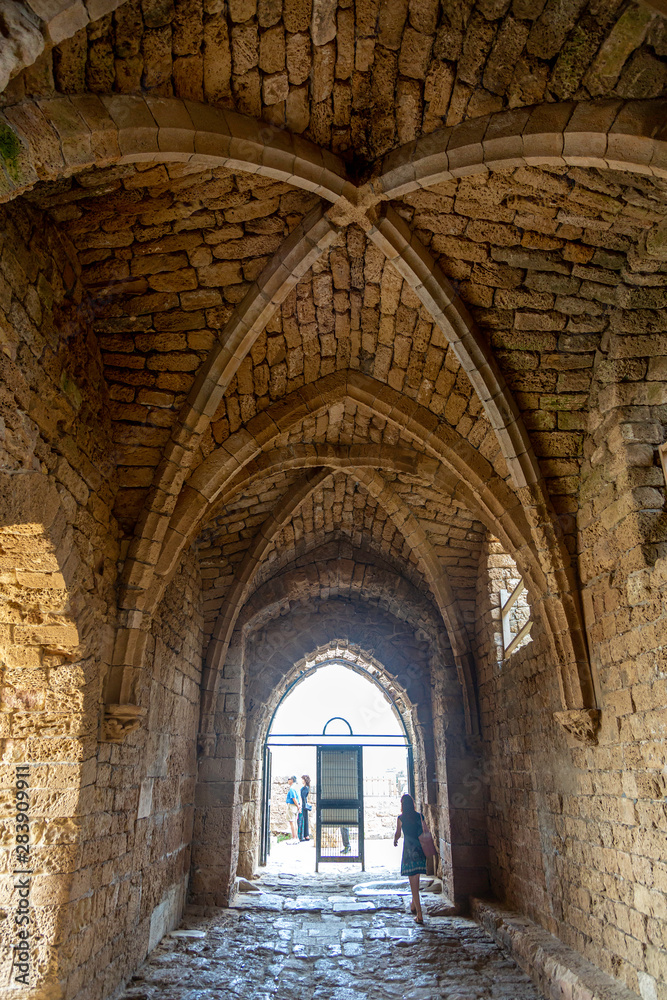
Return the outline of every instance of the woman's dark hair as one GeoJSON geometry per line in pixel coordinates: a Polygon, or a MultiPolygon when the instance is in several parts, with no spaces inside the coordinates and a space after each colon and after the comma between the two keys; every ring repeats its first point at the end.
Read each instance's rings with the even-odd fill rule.
{"type": "Polygon", "coordinates": [[[306,785],[309,787],[311,782],[310,781],[310,777],[305,774],[301,776],[306,785]]]}
{"type": "Polygon", "coordinates": [[[420,824],[419,814],[416,812],[413,799],[409,794],[404,794],[401,798],[401,817],[403,827],[407,833],[414,835],[420,824]]]}
{"type": "Polygon", "coordinates": [[[401,805],[402,815],[408,818],[416,814],[413,798],[408,794],[404,794],[401,798],[401,805]]]}

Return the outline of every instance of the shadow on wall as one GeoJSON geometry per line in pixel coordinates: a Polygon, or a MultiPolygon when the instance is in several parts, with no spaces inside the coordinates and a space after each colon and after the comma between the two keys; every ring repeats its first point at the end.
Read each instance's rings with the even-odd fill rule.
{"type": "Polygon", "coordinates": [[[80,564],[57,488],[40,472],[19,470],[14,473],[0,472],[0,588],[3,598],[0,616],[0,704],[2,728],[2,766],[5,784],[13,795],[10,836],[3,846],[3,870],[17,873],[4,903],[7,916],[0,928],[3,957],[0,967],[0,983],[4,988],[21,991],[29,983],[40,988],[39,996],[60,997],[72,941],[68,934],[76,904],[82,856],[82,818],[89,810],[96,769],[98,693],[87,687],[89,665],[72,612],[72,595],[80,578],[80,564]]]}

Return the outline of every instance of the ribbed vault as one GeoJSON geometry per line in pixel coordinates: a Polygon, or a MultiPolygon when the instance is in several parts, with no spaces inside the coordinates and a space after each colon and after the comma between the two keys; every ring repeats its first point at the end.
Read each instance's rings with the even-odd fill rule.
{"type": "MultiPolygon", "coordinates": [[[[364,195],[346,179],[345,165],[292,138],[285,143],[235,115],[212,115],[162,99],[104,99],[97,122],[90,106],[72,105],[65,157],[78,127],[94,136],[105,118],[129,153],[114,158],[121,164],[37,188],[29,197],[34,207],[58,220],[78,253],[82,281],[91,294],[115,419],[120,485],[115,512],[131,535],[122,603],[134,623],[119,639],[118,660],[142,656],[134,630],[155,607],[187,544],[199,534],[232,481],[264,451],[317,446],[363,448],[366,440],[431,456],[455,477],[454,491],[468,508],[466,526],[452,521],[443,544],[443,509],[436,494],[430,500],[431,538],[417,514],[430,506],[404,479],[399,491],[379,474],[355,475],[400,531],[436,596],[472,700],[472,657],[459,601],[447,579],[453,551],[464,564],[456,580],[470,620],[474,619],[473,581],[476,553],[449,541],[464,539],[476,518],[496,535],[513,534],[511,549],[523,561],[559,661],[564,708],[584,707],[594,702],[579,612],[568,502],[580,469],[582,425],[575,412],[586,413],[590,386],[588,343],[614,309],[646,298],[632,294],[633,248],[665,217],[662,181],[657,175],[627,182],[617,167],[656,174],[642,165],[662,156],[653,125],[660,107],[646,102],[639,117],[619,102],[587,116],[586,105],[553,107],[538,133],[535,110],[501,113],[444,131],[385,157],[364,195]],[[176,143],[169,107],[201,150],[217,131],[227,154],[205,167],[199,152],[157,166],[148,146],[176,143]],[[559,293],[539,291],[531,267],[566,278],[559,293]],[[627,277],[628,295],[605,293],[605,269],[627,277]],[[548,152],[552,143],[566,144],[579,141],[562,167],[548,152]],[[604,250],[582,254],[578,241],[588,227],[604,250]],[[532,146],[533,156],[510,164],[506,152],[532,146]],[[373,191],[394,197],[377,215],[373,191]],[[321,184],[307,182],[315,168],[321,184]]],[[[253,539],[249,524],[224,572],[235,579],[215,631],[230,629],[255,566],[270,552],[275,531],[294,532],[288,521],[309,488],[293,484],[268,535],[253,539]]],[[[64,142],[63,102],[44,109],[64,142]]],[[[43,112],[27,105],[21,113],[7,112],[14,128],[43,112]]],[[[44,143],[25,155],[44,162],[44,143]]],[[[372,539],[372,513],[363,526],[372,539]]]]}
{"type": "MultiPolygon", "coordinates": [[[[599,943],[597,913],[628,897],[612,878],[579,894],[579,869],[607,838],[589,818],[599,808],[591,764],[603,694],[609,745],[628,729],[625,761],[642,758],[633,720],[648,694],[623,688],[635,650],[647,677],[661,659],[663,594],[648,575],[664,556],[664,478],[655,449],[664,441],[667,371],[667,26],[662,1],[601,0],[224,0],[54,0],[20,4],[6,0],[0,13],[0,239],[0,466],[16,478],[52,480],[47,495],[69,525],[58,552],[84,651],[85,683],[54,675],[54,692],[34,696],[53,754],[87,767],[100,741],[99,772],[113,774],[103,792],[119,804],[112,834],[127,841],[124,875],[93,902],[100,914],[116,899],[127,927],[113,942],[141,941],[108,978],[111,991],[162,931],[163,898],[121,880],[149,855],[151,798],[196,812],[192,890],[200,903],[225,905],[239,864],[252,875],[259,750],[271,708],[300,670],[335,647],[367,658],[399,692],[420,742],[421,793],[441,822],[443,867],[457,901],[488,888],[488,870],[552,931],[599,943]],[[533,651],[497,660],[501,589],[521,576],[533,616],[533,651]],[[577,737],[586,803],[569,801],[580,772],[558,767],[554,718],[577,737]],[[498,783],[472,793],[483,739],[498,783]],[[588,820],[574,847],[561,831],[570,813],[588,820]],[[523,762],[539,743],[546,778],[533,780],[523,762]],[[69,697],[86,745],[58,721],[69,697]],[[158,785],[169,767],[184,784],[166,791],[158,785]],[[517,717],[530,704],[540,728],[517,717]],[[551,892],[561,874],[570,894],[551,892]],[[143,759],[139,779],[128,755],[143,759]]],[[[65,615],[54,576],[40,598],[22,599],[24,564],[13,572],[6,634],[23,640],[46,685],[70,648],[48,646],[49,629],[65,615]]],[[[652,996],[657,977],[646,918],[623,913],[616,922],[637,935],[617,963],[630,987],[652,996]]],[[[184,893],[187,835],[176,852],[165,846],[160,892],[184,893]]],[[[640,785],[624,787],[603,822],[635,829],[625,810],[640,785]]],[[[24,716],[7,720],[8,747],[23,734],[24,716]]],[[[4,558],[12,561],[16,537],[10,525],[4,558]]]]}

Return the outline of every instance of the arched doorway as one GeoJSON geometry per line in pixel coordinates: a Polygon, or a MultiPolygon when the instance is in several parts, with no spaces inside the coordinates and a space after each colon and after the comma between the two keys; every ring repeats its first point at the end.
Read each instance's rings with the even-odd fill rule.
{"type": "Polygon", "coordinates": [[[283,785],[294,775],[300,782],[302,774],[319,775],[311,787],[309,820],[315,820],[311,845],[315,847],[315,868],[322,861],[365,861],[365,843],[391,839],[400,793],[415,790],[413,727],[398,708],[399,693],[387,686],[376,664],[368,663],[360,652],[333,648],[329,654],[307,663],[287,687],[269,721],[263,754],[261,835],[259,862],[265,865],[272,843],[287,840],[283,785]],[[360,780],[361,795],[358,806],[324,806],[321,778],[340,756],[359,762],[359,775],[354,775],[354,786],[360,780]]]}
{"type": "Polygon", "coordinates": [[[439,843],[443,881],[450,899],[465,908],[469,894],[482,894],[489,884],[486,846],[479,843],[479,819],[485,787],[468,779],[479,770],[478,750],[466,733],[461,687],[446,634],[404,601],[352,598],[329,591],[312,594],[304,587],[296,599],[270,582],[258,589],[244,607],[233,634],[200,739],[199,777],[196,793],[191,892],[194,905],[226,906],[233,892],[235,876],[253,877],[259,863],[263,750],[272,716],[288,689],[306,668],[349,652],[353,661],[359,654],[391,695],[409,733],[414,750],[415,794],[439,843]]]}

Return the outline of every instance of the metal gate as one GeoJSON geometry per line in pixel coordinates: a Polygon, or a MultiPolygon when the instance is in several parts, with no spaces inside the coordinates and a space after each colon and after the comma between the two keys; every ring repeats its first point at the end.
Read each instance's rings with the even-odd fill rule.
{"type": "Polygon", "coordinates": [[[265,745],[264,750],[263,773],[262,799],[261,806],[261,823],[260,856],[259,864],[263,866],[267,863],[268,856],[270,852],[270,832],[271,828],[270,821],[271,798],[272,782],[272,754],[270,748],[265,745]]]}
{"type": "Polygon", "coordinates": [[[317,745],[316,872],[321,861],[343,863],[360,862],[364,871],[363,764],[363,746],[334,746],[317,745]]]}

